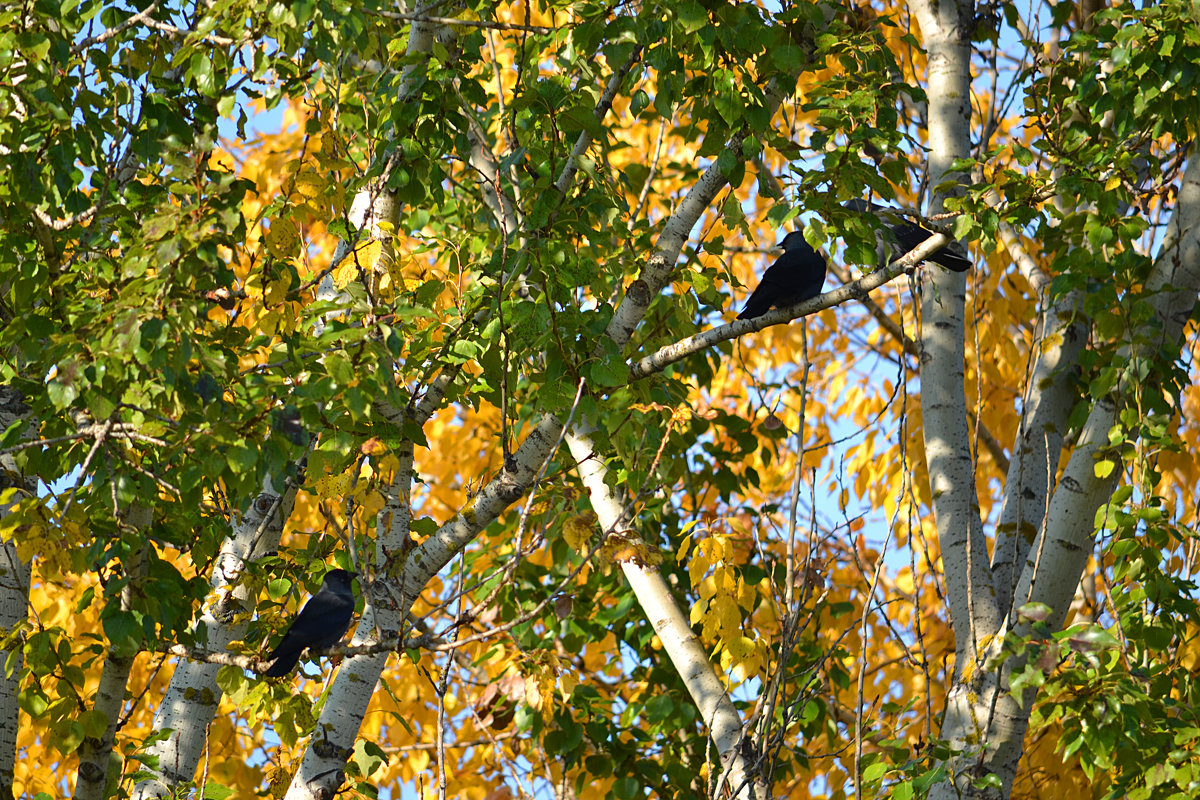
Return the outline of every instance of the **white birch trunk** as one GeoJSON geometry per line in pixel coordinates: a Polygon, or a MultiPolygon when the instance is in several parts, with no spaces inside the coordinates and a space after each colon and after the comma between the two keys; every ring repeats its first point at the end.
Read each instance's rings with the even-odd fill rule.
{"type": "Polygon", "coordinates": [[[1081,296],[1073,291],[1043,311],[1033,344],[1035,363],[1029,374],[1023,399],[1021,423],[1006,478],[992,561],[1000,607],[1011,609],[1020,568],[1048,512],[1048,499],[1052,491],[1070,411],[1076,399],[1072,383],[1073,374],[1087,338],[1087,324],[1082,315],[1081,296]]]}
{"type": "MultiPolygon", "coordinates": [[[[951,617],[956,632],[956,670],[962,670],[965,656],[975,653],[988,632],[996,630],[1001,616],[991,578],[990,565],[976,493],[964,388],[964,332],[966,276],[929,265],[921,273],[921,402],[926,456],[929,467],[932,501],[945,571],[951,617]]],[[[947,181],[953,161],[970,153],[970,29],[973,19],[973,4],[947,1],[932,6],[922,0],[914,2],[928,54],[929,171],[931,186],[947,181]]],[[[939,210],[941,199],[937,197],[931,210],[939,210]]]]}
{"type": "MultiPolygon", "coordinates": [[[[0,650],[0,800],[11,800],[14,796],[14,771],[20,713],[19,704],[20,679],[23,666],[23,638],[15,638],[12,650],[0,650]],[[4,666],[11,663],[12,672],[5,670],[4,666]]],[[[0,542],[0,631],[6,634],[26,621],[32,565],[20,559],[15,542],[0,542]]],[[[4,430],[29,413],[18,395],[7,386],[0,386],[0,430],[4,430]]],[[[2,455],[0,459],[0,490],[16,487],[31,495],[36,492],[36,481],[22,478],[12,455],[2,455]]],[[[11,505],[0,505],[0,517],[8,516],[11,505]]],[[[31,424],[30,435],[35,430],[31,424]]]]}
{"type": "MultiPolygon", "coordinates": [[[[1095,540],[1094,515],[1116,487],[1115,476],[1097,477],[1095,463],[1109,451],[1108,433],[1116,420],[1121,396],[1102,400],[1094,406],[1049,503],[1045,521],[1027,550],[1011,605],[1010,619],[1015,619],[1015,609],[1028,602],[1045,603],[1052,611],[1047,621],[1053,630],[1062,626],[1095,540]]],[[[972,756],[959,761],[958,786],[942,783],[929,796],[936,800],[961,797],[1002,798],[1009,795],[1022,752],[1032,697],[1026,697],[1022,709],[1007,691],[1009,676],[1024,666],[1022,659],[1009,658],[1000,674],[978,669],[975,681],[955,682],[942,731],[943,736],[958,744],[983,743],[983,758],[972,756]],[[969,778],[991,773],[1000,779],[1000,790],[976,790],[969,786],[969,778]]],[[[1188,165],[1164,244],[1146,286],[1146,294],[1153,307],[1161,344],[1129,351],[1133,359],[1154,356],[1162,346],[1176,351],[1185,324],[1200,292],[1200,167],[1193,161],[1188,165]]],[[[1028,625],[1012,625],[1017,636],[1029,635],[1028,625]]],[[[1007,626],[997,631],[996,644],[1007,630],[1007,626]]],[[[1052,395],[1056,388],[1051,384],[1046,391],[1052,395]]]]}
{"type": "MultiPolygon", "coordinates": [[[[23,667],[22,642],[17,639],[13,650],[0,650],[0,666],[11,663],[12,673],[0,669],[0,800],[11,800],[14,796],[13,782],[20,711],[19,704],[20,674],[23,667]]],[[[20,561],[14,542],[0,543],[0,629],[8,632],[25,621],[30,577],[30,563],[20,561]]],[[[0,517],[9,514],[10,506],[0,506],[0,517]]]]}
{"type": "MultiPolygon", "coordinates": [[[[97,800],[110,795],[121,772],[120,759],[113,763],[112,752],[117,727],[124,704],[127,687],[136,652],[119,651],[111,645],[105,659],[92,710],[106,720],[105,732],[98,738],[85,738],[78,749],[80,761],[74,796],[78,800],[97,800]]],[[[144,582],[146,566],[146,547],[151,546],[144,543],[131,563],[126,565],[128,582],[121,592],[120,605],[122,611],[128,611],[132,607],[133,595],[144,582]]],[[[151,510],[144,506],[135,506],[129,510],[121,524],[140,532],[148,528],[153,521],[151,510]]]]}
{"type": "MultiPolygon", "coordinates": [[[[1000,606],[979,510],[967,420],[964,381],[964,334],[966,273],[952,273],[931,265],[921,272],[921,401],[925,445],[934,515],[942,555],[951,621],[956,641],[956,655],[941,736],[964,754],[951,760],[952,780],[934,787],[930,797],[949,797],[960,791],[971,793],[970,780],[994,770],[994,744],[985,737],[974,738],[981,690],[987,692],[989,703],[982,715],[1007,728],[1012,714],[1019,711],[1011,697],[997,690],[996,676],[983,669],[984,660],[995,644],[1006,610],[1000,606]]],[[[974,21],[974,4],[957,0],[914,0],[913,5],[928,55],[929,181],[935,187],[949,179],[953,161],[970,155],[970,34],[974,21]]],[[[939,210],[941,197],[934,197],[931,210],[939,210]]]]}
{"type": "MultiPolygon", "coordinates": [[[[203,752],[208,729],[223,695],[215,680],[221,665],[182,661],[176,668],[155,717],[154,730],[169,732],[166,738],[155,743],[146,753],[157,760],[152,777],[139,781],[131,795],[137,800],[169,796],[177,784],[192,781],[203,752]]],[[[283,525],[296,495],[292,488],[283,498],[268,490],[260,494],[234,526],[232,537],[227,539],[217,557],[211,580],[213,602],[199,620],[207,635],[206,647],[211,651],[225,651],[231,642],[244,638],[254,601],[238,583],[246,562],[261,554],[277,548],[283,525]]]]}

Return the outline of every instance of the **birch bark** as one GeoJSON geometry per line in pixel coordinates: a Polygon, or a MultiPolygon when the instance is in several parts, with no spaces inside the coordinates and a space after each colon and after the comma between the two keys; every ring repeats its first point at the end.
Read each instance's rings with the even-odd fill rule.
{"type": "MultiPolygon", "coordinates": [[[[23,640],[19,637],[12,637],[10,646],[0,651],[0,758],[0,800],[11,800],[14,795],[13,785],[20,712],[19,698],[23,640]],[[9,664],[12,668],[11,673],[2,667],[9,664]]],[[[31,572],[31,564],[20,558],[14,541],[0,542],[0,635],[6,636],[26,620],[31,572]]],[[[6,386],[0,386],[0,430],[6,430],[13,424],[26,417],[29,412],[16,392],[6,386]]],[[[36,493],[37,481],[21,477],[12,455],[0,456],[0,489],[16,488],[30,494],[36,493]]],[[[11,505],[0,505],[0,517],[8,515],[11,505]]]]}
{"type": "MultiPolygon", "coordinates": [[[[119,760],[115,765],[111,763],[112,750],[125,699],[126,689],[136,653],[110,643],[97,689],[92,712],[100,715],[105,721],[105,731],[99,738],[87,737],[79,747],[79,767],[75,793],[76,800],[99,800],[109,794],[120,774],[119,760]]],[[[127,612],[132,608],[134,594],[140,591],[145,579],[147,560],[144,544],[127,569],[126,584],[122,590],[120,600],[121,610],[127,612]]],[[[151,510],[143,505],[128,509],[120,523],[139,534],[148,528],[153,519],[151,510]]]]}
{"type": "MultiPolygon", "coordinates": [[[[209,725],[217,710],[222,694],[216,679],[221,665],[183,661],[177,666],[155,716],[154,729],[167,734],[148,749],[151,775],[134,786],[133,797],[139,799],[169,796],[175,786],[192,780],[204,750],[209,725]]],[[[205,632],[207,648],[212,651],[225,651],[231,643],[244,638],[254,601],[238,583],[246,562],[276,548],[295,495],[294,488],[281,496],[266,488],[235,523],[217,558],[210,581],[212,604],[201,616],[200,624],[205,632]]]]}
{"type": "MultiPolygon", "coordinates": [[[[1108,434],[1125,399],[1119,393],[1095,403],[1060,479],[1055,484],[1068,414],[1078,395],[1070,380],[1086,341],[1087,320],[1079,314],[1081,296],[1069,292],[1043,310],[1035,340],[1034,361],[1023,400],[1022,421],[1007,477],[994,552],[989,560],[978,511],[963,393],[964,276],[926,269],[922,280],[921,397],[934,512],[942,553],[952,623],[956,638],[956,657],[941,734],[960,754],[950,762],[952,778],[932,788],[929,798],[1003,798],[1009,796],[1022,751],[1032,696],[1019,703],[1008,691],[1010,677],[1024,665],[1020,658],[1008,658],[1000,669],[988,668],[989,659],[1000,654],[1006,634],[1029,635],[1028,625],[1017,620],[1016,609],[1028,602],[1043,602],[1051,608],[1050,626],[1062,626],[1094,543],[1094,516],[1116,487],[1113,478],[1097,478],[1095,465],[1109,450],[1108,434]]],[[[970,156],[970,37],[973,10],[969,3],[913,1],[929,57],[930,183],[943,186],[953,160],[970,156]]],[[[1160,336],[1157,347],[1128,348],[1133,361],[1176,350],[1200,288],[1200,238],[1194,233],[1200,218],[1200,170],[1189,163],[1165,241],[1146,287],[1160,336]]]]}
{"type": "MultiPolygon", "coordinates": [[[[986,718],[1008,731],[1018,710],[1012,697],[998,690],[995,677],[982,669],[983,659],[995,647],[1005,612],[991,566],[976,493],[964,388],[964,334],[966,274],[926,268],[921,274],[921,402],[925,447],[935,522],[940,544],[956,653],[941,736],[964,754],[951,762],[952,780],[934,787],[930,797],[944,798],[974,791],[970,779],[990,772],[997,755],[987,737],[974,739],[978,720],[986,718]],[[980,709],[981,690],[986,690],[988,705],[980,709]]],[[[970,59],[974,4],[957,0],[938,3],[916,0],[912,3],[927,51],[928,83],[929,180],[931,186],[942,186],[954,177],[951,167],[956,159],[970,156],[970,59]]],[[[939,211],[942,195],[933,198],[932,211],[939,211]]]]}

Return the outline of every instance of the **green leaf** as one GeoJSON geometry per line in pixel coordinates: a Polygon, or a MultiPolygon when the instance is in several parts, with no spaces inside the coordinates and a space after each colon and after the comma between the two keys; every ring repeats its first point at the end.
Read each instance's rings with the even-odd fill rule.
{"type": "Polygon", "coordinates": [[[106,637],[113,647],[122,652],[132,652],[137,650],[142,640],[142,627],[136,615],[128,611],[115,610],[103,617],[103,627],[106,637]]]}
{"type": "Polygon", "coordinates": [[[255,465],[258,455],[257,449],[235,445],[227,448],[224,453],[226,462],[231,470],[235,473],[242,473],[251,470],[255,465]]]}
{"type": "Polygon", "coordinates": [[[36,719],[40,718],[44,713],[49,704],[48,698],[42,692],[39,686],[21,692],[19,698],[19,705],[31,718],[36,719]]]}
{"type": "MultiPolygon", "coordinates": [[[[1118,647],[1120,643],[1112,634],[1097,625],[1090,624],[1082,627],[1074,627],[1067,632],[1069,642],[1075,650],[1093,650],[1108,649],[1118,647]]],[[[1168,632],[1168,641],[1170,637],[1168,632]]]]}
{"type": "Polygon", "coordinates": [[[367,778],[381,766],[389,762],[385,752],[374,743],[360,738],[355,742],[353,755],[351,759],[358,769],[358,777],[367,778]]]}
{"type": "Polygon", "coordinates": [[[354,368],[348,357],[342,352],[335,351],[328,354],[325,358],[325,364],[330,376],[340,385],[345,386],[353,382],[355,377],[354,368]]]}
{"type": "Polygon", "coordinates": [[[723,205],[722,208],[726,226],[731,229],[735,229],[742,226],[745,222],[745,215],[742,208],[740,200],[734,194],[730,194],[723,205]]]}
{"type": "Polygon", "coordinates": [[[719,167],[728,180],[742,163],[732,151],[724,150],[719,155],[717,161],[719,167]]]}
{"type": "Polygon", "coordinates": [[[612,790],[614,795],[620,800],[632,800],[639,795],[640,784],[635,777],[626,776],[616,780],[613,785],[612,790]]]}
{"type": "Polygon", "coordinates": [[[709,15],[702,6],[693,0],[687,0],[676,7],[676,16],[682,26],[685,33],[691,34],[709,25],[709,15]]]}
{"type": "Polygon", "coordinates": [[[659,694],[646,703],[645,707],[647,719],[652,723],[658,723],[663,721],[669,717],[674,710],[675,706],[674,700],[667,694],[659,694]]]}
{"type": "Polygon", "coordinates": [[[1045,676],[1039,668],[1032,664],[1026,664],[1019,674],[1013,675],[1010,680],[1009,694],[1019,703],[1024,703],[1024,692],[1028,689],[1035,689],[1041,687],[1045,682],[1045,676]]]}
{"type": "Polygon", "coordinates": [[[204,782],[203,800],[226,800],[235,793],[234,790],[229,788],[210,778],[204,782]]]}
{"type": "Polygon", "coordinates": [[[649,94],[643,89],[639,88],[634,94],[630,101],[630,109],[633,116],[638,117],[650,104],[649,94]]]}
{"type": "Polygon", "coordinates": [[[53,746],[62,753],[71,753],[78,749],[84,738],[83,727],[74,721],[68,721],[64,724],[55,725],[51,729],[53,733],[53,746]]]}
{"type": "MultiPolygon", "coordinates": [[[[599,387],[617,387],[625,385],[628,381],[629,376],[627,368],[623,362],[613,363],[606,360],[602,360],[589,363],[587,370],[591,383],[599,387]]],[[[572,398],[575,391],[572,390],[572,398]]]]}
{"type": "Polygon", "coordinates": [[[100,739],[105,733],[107,728],[107,720],[105,714],[94,709],[88,709],[81,713],[77,719],[83,731],[85,737],[96,739],[100,739]]]}
{"type": "Polygon", "coordinates": [[[717,77],[721,79],[715,81],[714,90],[713,105],[726,124],[733,126],[738,124],[741,120],[744,103],[737,85],[733,81],[732,74],[724,71],[717,77]]]}
{"type": "Polygon", "coordinates": [[[73,382],[69,384],[57,379],[53,379],[47,383],[47,395],[57,410],[62,410],[71,404],[77,396],[78,392],[73,382]]]}
{"type": "Polygon", "coordinates": [[[1143,631],[1143,637],[1146,643],[1147,647],[1153,650],[1165,651],[1169,648],[1174,637],[1172,630],[1169,627],[1161,625],[1147,625],[1143,631]]]}
{"type": "Polygon", "coordinates": [[[867,766],[863,771],[863,779],[865,783],[873,784],[879,782],[888,771],[888,764],[884,761],[878,761],[867,766]]]}
{"type": "Polygon", "coordinates": [[[548,410],[561,411],[570,408],[575,399],[576,387],[564,380],[556,380],[543,385],[539,393],[539,397],[547,406],[548,410]]]}

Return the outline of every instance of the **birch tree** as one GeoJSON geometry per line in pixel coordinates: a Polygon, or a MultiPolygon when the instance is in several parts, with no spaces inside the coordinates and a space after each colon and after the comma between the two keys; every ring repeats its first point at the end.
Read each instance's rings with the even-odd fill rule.
{"type": "Polygon", "coordinates": [[[683,797],[1015,797],[1044,795],[1183,796],[1196,769],[1194,696],[1197,445],[1193,313],[1200,285],[1200,179],[1190,159],[1200,33],[1188,6],[889,4],[554,3],[288,4],[243,0],[210,6],[80,4],[3,10],[3,275],[0,607],[6,663],[0,699],[0,781],[6,796],[69,792],[79,797],[257,794],[294,798],[414,791],[430,796],[683,797]],[[356,570],[362,597],[351,639],[282,680],[261,678],[261,659],[330,565],[356,570]],[[785,229],[822,248],[831,272],[821,296],[752,320],[731,321],[785,229]],[[860,197],[892,206],[931,235],[911,253],[882,248],[896,219],[845,208],[860,197]],[[957,274],[925,260],[956,237],[969,246],[973,270],[957,274]]]}

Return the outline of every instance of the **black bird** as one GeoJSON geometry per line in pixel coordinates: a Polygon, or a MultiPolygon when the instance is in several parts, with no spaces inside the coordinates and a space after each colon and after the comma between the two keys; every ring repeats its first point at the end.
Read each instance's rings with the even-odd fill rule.
{"type": "MultiPolygon", "coordinates": [[[[861,199],[854,199],[845,203],[845,207],[855,212],[873,212],[880,216],[893,234],[895,240],[896,258],[900,257],[914,249],[933,235],[933,232],[895,213],[894,209],[861,199]]],[[[966,251],[962,244],[952,240],[948,245],[934,252],[926,260],[939,264],[955,272],[964,272],[970,270],[971,264],[966,251]]]]}
{"type": "Polygon", "coordinates": [[[334,569],[327,573],[318,592],[309,599],[290,626],[280,642],[271,653],[267,660],[275,663],[262,674],[268,677],[281,677],[287,675],[295,666],[305,648],[321,649],[333,646],[342,639],[349,627],[355,604],[354,594],[351,581],[357,574],[341,569],[334,569]]]}
{"type": "Polygon", "coordinates": [[[760,282],[747,301],[736,319],[751,319],[761,316],[772,308],[782,308],[819,295],[825,279],[826,265],[825,259],[809,245],[800,231],[794,231],[787,234],[778,246],[783,247],[785,252],[766,270],[760,282]]]}

